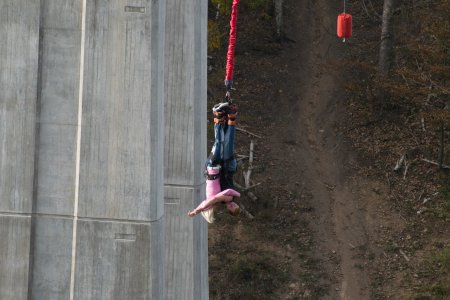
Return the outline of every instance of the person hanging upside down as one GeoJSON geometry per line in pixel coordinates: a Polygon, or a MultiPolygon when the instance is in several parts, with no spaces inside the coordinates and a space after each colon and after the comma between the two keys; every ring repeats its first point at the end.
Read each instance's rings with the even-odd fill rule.
{"type": "Polygon", "coordinates": [[[200,212],[207,222],[212,223],[215,221],[214,214],[214,210],[220,202],[226,204],[227,210],[233,215],[238,215],[241,210],[234,200],[240,197],[240,193],[234,190],[233,176],[236,171],[237,165],[234,155],[234,146],[235,128],[237,109],[235,105],[227,102],[216,104],[213,109],[214,117],[215,142],[208,158],[205,174],[207,179],[206,182],[206,199],[198,207],[193,210],[188,212],[188,216],[192,217],[196,215],[200,212]]]}
{"type": "Polygon", "coordinates": [[[204,200],[198,207],[193,210],[188,212],[188,216],[192,217],[200,213],[201,213],[205,220],[213,224],[215,220],[214,215],[214,211],[217,207],[217,204],[221,203],[225,204],[228,211],[231,215],[236,216],[240,214],[240,208],[238,204],[234,202],[236,198],[240,196],[240,194],[233,190],[229,189],[221,193],[216,195],[209,199],[204,200]],[[230,196],[236,192],[239,196],[230,196]],[[231,194],[229,195],[223,193],[225,193],[231,194]]]}
{"type": "Polygon", "coordinates": [[[240,197],[240,193],[232,189],[227,189],[221,192],[220,183],[220,166],[210,167],[208,165],[207,169],[206,192],[207,199],[201,202],[195,209],[188,212],[188,216],[193,217],[199,213],[203,214],[202,215],[208,223],[214,223],[215,220],[214,215],[214,211],[218,206],[221,203],[225,204],[227,209],[230,214],[235,216],[240,213],[240,209],[235,200],[240,197]]]}

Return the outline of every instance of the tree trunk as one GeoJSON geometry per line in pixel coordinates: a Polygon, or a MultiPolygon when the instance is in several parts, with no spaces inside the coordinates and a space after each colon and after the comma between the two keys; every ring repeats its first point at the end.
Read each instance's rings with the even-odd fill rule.
{"type": "Polygon", "coordinates": [[[439,168],[441,168],[441,170],[443,166],[444,154],[444,127],[443,122],[440,127],[440,144],[439,161],[439,168]]]}
{"type": "Polygon", "coordinates": [[[278,38],[281,38],[281,28],[282,24],[283,8],[283,0],[273,0],[274,2],[275,13],[276,21],[276,27],[278,38]]]}
{"type": "Polygon", "coordinates": [[[393,50],[393,40],[394,36],[393,31],[393,14],[397,0],[384,0],[383,12],[382,19],[382,24],[381,41],[379,57],[379,71],[380,75],[384,77],[389,75],[392,65],[394,51],[393,50]]]}

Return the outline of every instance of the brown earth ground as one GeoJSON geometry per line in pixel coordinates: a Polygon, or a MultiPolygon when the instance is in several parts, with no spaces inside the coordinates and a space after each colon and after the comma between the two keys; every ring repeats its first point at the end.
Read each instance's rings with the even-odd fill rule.
{"type": "MultiPolygon", "coordinates": [[[[255,144],[251,184],[261,184],[251,190],[259,198],[253,201],[245,191],[240,201],[255,218],[251,219],[242,214],[237,218],[219,212],[216,223],[209,226],[210,299],[407,299],[412,297],[411,282],[404,288],[408,256],[393,236],[402,241],[409,235],[405,232],[407,220],[384,201],[391,189],[386,180],[367,175],[370,171],[370,162],[353,149],[352,142],[345,134],[352,126],[348,110],[349,101],[341,83],[351,77],[339,62],[345,59],[348,46],[335,37],[335,19],[340,7],[325,0],[308,1],[284,0],[283,38],[277,39],[273,29],[273,18],[261,12],[241,8],[236,55],[234,102],[239,106],[238,127],[260,136],[256,137],[239,130],[235,148],[238,155],[248,155],[251,139],[255,144]]],[[[220,102],[223,94],[224,51],[219,51],[210,58],[209,87],[209,108],[216,102],[220,102]]],[[[242,171],[248,168],[248,160],[243,158],[234,180],[243,186],[242,171]]]]}

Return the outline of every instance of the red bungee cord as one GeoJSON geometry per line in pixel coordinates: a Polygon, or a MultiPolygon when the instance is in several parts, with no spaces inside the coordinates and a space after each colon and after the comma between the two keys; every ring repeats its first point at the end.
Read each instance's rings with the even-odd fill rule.
{"type": "Polygon", "coordinates": [[[241,0],[233,0],[231,13],[230,28],[230,32],[228,49],[227,56],[226,72],[225,81],[225,85],[227,89],[227,95],[228,101],[231,101],[230,94],[233,84],[234,59],[234,52],[236,41],[236,28],[238,12],[238,5],[241,0]]]}

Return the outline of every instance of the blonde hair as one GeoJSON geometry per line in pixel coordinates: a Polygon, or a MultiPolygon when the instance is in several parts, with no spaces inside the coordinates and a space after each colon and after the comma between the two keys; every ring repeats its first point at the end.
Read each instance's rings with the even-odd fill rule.
{"type": "Polygon", "coordinates": [[[213,223],[215,222],[214,213],[214,208],[212,208],[207,210],[201,211],[201,214],[205,220],[209,223],[213,223]]]}

